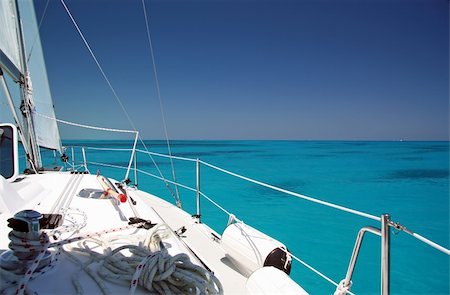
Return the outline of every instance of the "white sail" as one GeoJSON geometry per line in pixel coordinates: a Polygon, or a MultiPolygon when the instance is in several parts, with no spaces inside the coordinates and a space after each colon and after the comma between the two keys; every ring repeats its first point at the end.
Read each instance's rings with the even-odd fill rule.
{"type": "Polygon", "coordinates": [[[22,27],[25,40],[25,46],[28,58],[29,55],[28,68],[32,82],[32,96],[34,105],[33,114],[33,118],[37,144],[42,147],[51,149],[61,151],[61,145],[59,132],[55,116],[53,102],[51,95],[41,43],[33,2],[32,0],[19,0],[19,7],[21,19],[26,20],[22,22],[22,27]]]}
{"type": "MultiPolygon", "coordinates": [[[[32,0],[0,0],[0,66],[11,78],[17,82],[32,81],[31,92],[33,127],[37,145],[41,147],[61,151],[61,144],[58,127],[55,118],[54,108],[50,90],[37,22],[33,2],[32,0]],[[25,44],[21,44],[21,33],[25,44]],[[28,74],[31,79],[28,79],[28,74]]],[[[26,85],[31,87],[31,82],[26,85]]]]}
{"type": "Polygon", "coordinates": [[[14,79],[18,80],[21,72],[22,74],[23,72],[20,54],[20,45],[19,41],[17,9],[14,0],[1,0],[0,5],[0,64],[14,79]]]}

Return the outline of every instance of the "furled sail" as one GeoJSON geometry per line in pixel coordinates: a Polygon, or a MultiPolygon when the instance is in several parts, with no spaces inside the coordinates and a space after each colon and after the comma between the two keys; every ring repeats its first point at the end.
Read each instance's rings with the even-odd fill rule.
{"type": "Polygon", "coordinates": [[[22,26],[25,42],[26,52],[29,57],[28,66],[32,82],[32,95],[34,107],[33,114],[33,118],[37,144],[42,147],[51,149],[61,151],[61,144],[59,132],[55,116],[53,102],[51,95],[47,74],[44,57],[39,34],[38,24],[36,17],[32,0],[20,0],[19,3],[20,16],[22,20],[22,26]]]}
{"type": "Polygon", "coordinates": [[[20,46],[18,26],[18,18],[15,0],[1,0],[0,3],[0,66],[9,73],[10,76],[16,81],[20,80],[20,77],[23,72],[20,53],[20,46]]]}
{"type": "Polygon", "coordinates": [[[58,127],[55,118],[54,108],[49,85],[41,42],[39,35],[39,30],[34,8],[33,0],[0,0],[0,66],[13,80],[22,82],[27,81],[28,91],[31,95],[28,98],[31,108],[34,132],[37,145],[41,147],[61,151],[61,144],[58,127]],[[23,37],[23,45],[21,42],[21,33],[23,37]]]}

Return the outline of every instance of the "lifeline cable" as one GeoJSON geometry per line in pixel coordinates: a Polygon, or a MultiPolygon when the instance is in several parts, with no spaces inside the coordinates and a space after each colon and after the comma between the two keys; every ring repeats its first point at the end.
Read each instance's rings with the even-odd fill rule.
{"type": "MultiPolygon", "coordinates": [[[[87,40],[79,27],[72,14],[64,1],[65,0],[60,0],[64,8],[76,29],[82,39],[90,54],[100,71],[103,77],[107,83],[114,96],[116,100],[119,104],[127,119],[136,133],[137,129],[134,124],[120,99],[118,95],[100,64],[89,44],[87,40]]],[[[174,194],[171,188],[166,181],[165,184],[169,191],[174,197],[178,204],[179,202],[179,196],[174,194]]],[[[152,157],[150,157],[153,163],[161,176],[165,179],[160,169],[152,157]]],[[[148,152],[148,148],[140,136],[139,139],[143,146],[148,152]]]]}

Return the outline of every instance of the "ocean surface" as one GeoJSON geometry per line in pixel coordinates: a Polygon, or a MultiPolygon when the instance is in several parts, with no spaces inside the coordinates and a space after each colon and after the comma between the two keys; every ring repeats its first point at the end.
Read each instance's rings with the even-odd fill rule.
{"type": "MultiPolygon", "coordinates": [[[[391,219],[449,249],[449,142],[370,142],[348,141],[171,141],[172,154],[179,157],[198,158],[211,164],[281,188],[378,216],[384,213],[391,213],[391,219]]],[[[292,253],[337,282],[344,279],[358,230],[364,226],[379,226],[379,222],[280,193],[233,177],[201,164],[201,191],[221,206],[248,224],[283,242],[292,253]]],[[[450,257],[402,232],[391,231],[391,294],[450,294],[449,279],[450,257]]],[[[380,294],[380,237],[368,233],[364,239],[353,277],[352,291],[358,294],[380,294]]],[[[130,154],[128,150],[116,152],[86,149],[86,157],[91,173],[99,172],[119,180],[124,179],[126,169],[93,164],[95,162],[124,167],[128,166],[130,154]]],[[[311,294],[333,294],[335,287],[294,260],[291,277],[311,294]]],[[[229,216],[202,197],[201,202],[202,220],[221,234],[226,226],[229,216]]],[[[154,159],[165,178],[172,179],[171,165],[168,159],[154,156],[152,160],[147,154],[137,154],[138,168],[153,174],[160,175],[153,163],[154,159]]],[[[173,202],[174,198],[163,182],[140,172],[137,178],[138,187],[173,202]]],[[[195,188],[195,162],[174,160],[177,182],[195,188]]],[[[64,145],[127,149],[132,147],[132,141],[65,141],[64,145]]],[[[195,192],[179,187],[179,192],[183,208],[195,215],[195,192]]],[[[167,154],[167,148],[164,141],[145,141],[150,151],[167,154]]],[[[83,161],[80,148],[75,148],[75,162],[83,161]]],[[[54,162],[53,153],[44,153],[47,162],[54,162]]],[[[130,173],[129,178],[135,184],[134,173],[130,173]]],[[[66,152],[71,158],[71,149],[66,152]]]]}

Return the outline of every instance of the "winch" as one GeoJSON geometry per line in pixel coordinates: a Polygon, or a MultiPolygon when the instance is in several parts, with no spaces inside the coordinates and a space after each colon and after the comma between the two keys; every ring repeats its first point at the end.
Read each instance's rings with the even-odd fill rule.
{"type": "MultiPolygon", "coordinates": [[[[44,249],[43,236],[42,228],[53,228],[60,225],[62,218],[60,214],[48,214],[44,215],[34,210],[24,210],[15,214],[13,218],[8,219],[8,227],[13,229],[8,235],[10,242],[8,246],[10,250],[6,251],[0,255],[0,267],[5,270],[10,271],[16,274],[24,274],[37,257],[41,254],[44,249]]],[[[38,270],[48,265],[51,261],[51,252],[45,249],[45,253],[39,261],[38,270]]]]}

